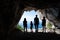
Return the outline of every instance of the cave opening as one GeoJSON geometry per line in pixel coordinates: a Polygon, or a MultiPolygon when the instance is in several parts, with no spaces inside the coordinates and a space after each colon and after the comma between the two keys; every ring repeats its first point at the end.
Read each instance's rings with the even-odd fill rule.
{"type": "MultiPolygon", "coordinates": [[[[38,32],[43,32],[42,21],[42,19],[44,15],[42,15],[42,14],[38,9],[37,11],[33,10],[27,10],[26,12],[26,9],[23,13],[23,14],[17,25],[17,28],[23,32],[24,32],[24,28],[23,23],[25,17],[27,20],[27,32],[31,32],[30,25],[30,21],[32,21],[33,23],[33,29],[32,27],[33,30],[31,31],[36,32],[35,30],[36,30],[34,25],[34,18],[37,14],[38,15],[39,21],[38,32]]],[[[53,23],[51,22],[46,18],[46,32],[54,32],[55,27],[53,23]]],[[[25,30],[26,32],[26,29],[25,30]]]]}
{"type": "MultiPolygon", "coordinates": [[[[42,22],[39,15],[39,11],[37,10],[38,11],[33,10],[29,11],[30,10],[24,11],[22,16],[18,24],[19,25],[20,25],[23,30],[22,31],[24,32],[23,22],[25,17],[27,21],[27,32],[31,32],[30,25],[31,20],[33,23],[32,31],[35,32],[34,20],[35,16],[38,15],[39,21],[39,25],[38,29],[42,29],[42,27],[41,22],[42,22]]],[[[40,11],[40,13],[41,13],[41,12],[40,11]]],[[[26,29],[25,30],[26,32],[26,29]]],[[[38,32],[39,32],[39,31],[38,30],[38,32]]]]}

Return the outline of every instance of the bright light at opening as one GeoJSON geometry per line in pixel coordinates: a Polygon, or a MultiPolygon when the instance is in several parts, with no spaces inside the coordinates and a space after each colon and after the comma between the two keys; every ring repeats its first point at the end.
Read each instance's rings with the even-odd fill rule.
{"type": "MultiPolygon", "coordinates": [[[[41,24],[42,24],[42,18],[43,18],[43,15],[41,14],[41,12],[39,12],[39,10],[38,11],[32,10],[31,11],[24,11],[23,15],[22,16],[18,24],[23,28],[23,22],[25,17],[26,18],[28,23],[27,23],[27,32],[31,32],[31,30],[30,30],[30,21],[32,21],[34,25],[34,19],[37,14],[39,19],[39,26],[38,26],[38,32],[43,32],[43,30],[42,30],[42,25],[41,24]]],[[[48,28],[48,26],[46,26],[46,32],[54,32],[54,28],[56,27],[52,24],[51,28],[48,28]],[[52,29],[51,28],[52,28],[52,29]]],[[[55,30],[55,31],[57,34],[60,34],[60,32],[59,32],[60,30],[58,29],[55,30]]],[[[33,25],[33,32],[35,32],[35,26],[33,25]]],[[[49,21],[46,19],[46,25],[48,24],[49,21]]],[[[22,31],[24,31],[23,29],[22,31]]],[[[19,27],[18,27],[19,28],[19,27]]]]}
{"type": "Polygon", "coordinates": [[[23,15],[22,16],[20,21],[23,21],[25,17],[27,20],[28,21],[34,21],[35,14],[36,16],[37,14],[39,19],[39,15],[37,10],[37,12],[33,10],[29,11],[24,11],[23,15]]]}
{"type": "MultiPolygon", "coordinates": [[[[34,24],[34,19],[37,14],[39,19],[40,23],[39,21],[40,25],[39,23],[39,28],[42,28],[41,22],[42,22],[40,18],[39,13],[42,13],[34,10],[30,10],[32,11],[24,11],[24,12],[18,24],[23,28],[23,22],[25,17],[28,23],[27,24],[28,30],[30,30],[30,22],[31,20],[34,24]]],[[[35,29],[34,28],[35,28],[33,24],[33,31],[35,32],[35,29]]]]}

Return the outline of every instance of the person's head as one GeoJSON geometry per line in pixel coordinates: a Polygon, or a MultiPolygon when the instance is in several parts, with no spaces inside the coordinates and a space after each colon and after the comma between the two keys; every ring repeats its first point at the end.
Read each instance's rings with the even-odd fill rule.
{"type": "Polygon", "coordinates": [[[26,20],[26,18],[23,19],[26,20]]]}
{"type": "Polygon", "coordinates": [[[45,19],[45,17],[42,18],[45,19]]]}
{"type": "Polygon", "coordinates": [[[37,15],[36,16],[37,18],[37,15]]]}
{"type": "Polygon", "coordinates": [[[32,21],[31,22],[32,24],[32,21]]]}

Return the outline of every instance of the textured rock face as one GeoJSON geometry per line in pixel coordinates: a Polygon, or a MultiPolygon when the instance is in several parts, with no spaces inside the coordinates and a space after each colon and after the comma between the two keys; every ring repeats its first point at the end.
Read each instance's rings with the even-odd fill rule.
{"type": "Polygon", "coordinates": [[[18,23],[20,18],[22,14],[22,10],[24,9],[24,5],[23,7],[21,6],[23,5],[19,4],[20,1],[15,1],[7,0],[3,0],[1,1],[0,2],[1,2],[0,9],[1,7],[0,11],[1,9],[0,14],[0,31],[1,35],[0,33],[1,36],[0,36],[2,39],[0,40],[5,40],[6,39],[7,40],[7,38],[10,32],[16,28],[15,25],[17,25],[17,23],[18,23]],[[18,5],[22,5],[20,6],[18,5]]]}
{"type": "Polygon", "coordinates": [[[53,23],[56,27],[60,28],[60,10],[59,12],[60,9],[58,8],[48,8],[50,9],[46,9],[45,14],[46,17],[52,22],[53,22],[53,23]]]}
{"type": "Polygon", "coordinates": [[[38,14],[41,16],[44,16],[56,26],[54,27],[56,27],[60,28],[60,9],[58,8],[46,8],[48,9],[38,10],[42,13],[38,14]]]}
{"type": "Polygon", "coordinates": [[[60,25],[59,25],[60,23],[59,22],[60,22],[59,18],[60,19],[60,14],[59,14],[60,12],[58,12],[59,11],[59,8],[58,9],[54,9],[55,7],[60,7],[60,5],[59,6],[60,2],[57,1],[52,1],[52,3],[51,3],[51,0],[50,1],[48,0],[48,1],[47,0],[44,1],[44,0],[25,0],[23,1],[23,0],[15,0],[15,1],[11,1],[11,0],[2,0],[2,1],[0,1],[1,2],[1,5],[0,6],[1,9],[0,10],[2,11],[0,12],[0,31],[3,36],[3,38],[6,37],[6,35],[8,35],[9,32],[12,31],[15,28],[15,25],[17,25],[18,22],[18,23],[22,15],[25,7],[26,8],[26,7],[32,7],[37,9],[45,9],[48,8],[46,13],[45,13],[47,15],[47,18],[50,20],[53,21],[54,24],[59,27],[60,25]],[[49,11],[53,11],[51,13],[49,12],[49,13],[47,13],[49,9],[49,11]],[[50,7],[54,7],[54,8],[50,8],[50,7]],[[55,11],[56,15],[54,14],[55,11]],[[52,14],[54,14],[53,16],[52,14]],[[58,5],[57,5],[58,4],[58,5]],[[57,12],[57,13],[56,13],[57,12]],[[57,13],[58,13],[58,14],[57,13]],[[55,16],[54,15],[55,15],[55,16]],[[57,18],[57,19],[56,19],[57,18]],[[57,23],[56,22],[57,22],[57,23]]]}

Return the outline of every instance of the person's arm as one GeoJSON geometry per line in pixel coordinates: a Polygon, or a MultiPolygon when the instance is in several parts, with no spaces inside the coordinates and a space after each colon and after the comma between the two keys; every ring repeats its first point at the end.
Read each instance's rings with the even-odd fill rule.
{"type": "Polygon", "coordinates": [[[27,20],[26,23],[27,25],[27,20]]]}
{"type": "Polygon", "coordinates": [[[26,22],[26,27],[27,25],[27,20],[26,22]]]}
{"type": "Polygon", "coordinates": [[[38,25],[39,23],[39,18],[38,20],[38,25]]]}
{"type": "Polygon", "coordinates": [[[45,27],[46,25],[46,19],[45,21],[45,27]]]}

